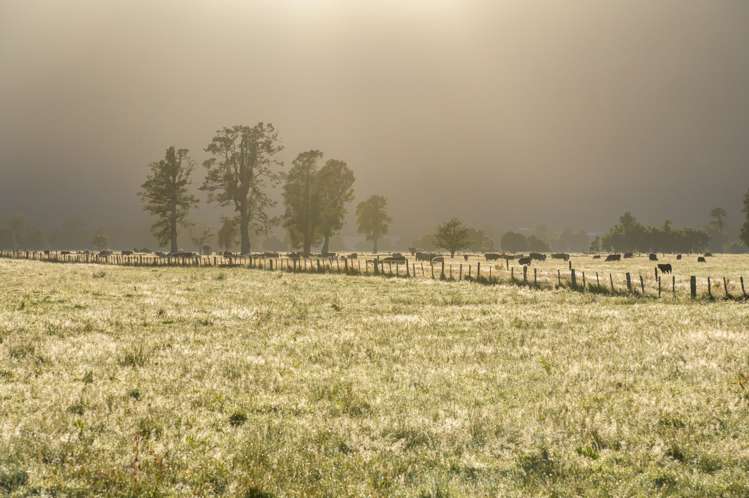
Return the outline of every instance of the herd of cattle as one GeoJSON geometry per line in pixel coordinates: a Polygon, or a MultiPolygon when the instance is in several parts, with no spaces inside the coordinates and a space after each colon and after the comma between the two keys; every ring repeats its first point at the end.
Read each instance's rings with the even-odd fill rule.
{"type": "MultiPolygon", "coordinates": [[[[535,261],[544,261],[548,258],[546,254],[535,252],[525,255],[510,254],[493,252],[487,252],[482,255],[488,261],[504,260],[508,262],[516,260],[520,266],[529,266],[535,261]]],[[[153,251],[145,250],[124,250],[117,253],[123,256],[128,256],[148,254],[161,258],[174,258],[189,259],[201,257],[199,253],[187,251],[167,252],[153,251]]],[[[444,263],[446,258],[443,254],[431,252],[425,252],[410,248],[409,252],[417,261],[428,262],[434,264],[444,263]]],[[[382,257],[377,254],[372,261],[389,264],[407,264],[408,260],[404,254],[395,252],[382,257]]],[[[305,257],[303,253],[295,252],[284,253],[274,252],[253,253],[253,257],[272,258],[285,257],[291,259],[300,259],[305,257]]],[[[311,254],[306,257],[332,259],[356,259],[360,256],[357,252],[338,256],[335,252],[325,254],[311,254]]],[[[66,255],[75,254],[91,254],[101,258],[111,256],[115,253],[109,249],[96,252],[88,251],[62,251],[58,254],[66,255]]],[[[633,252],[606,254],[605,262],[616,262],[634,257],[633,252]]],[[[571,254],[563,253],[550,253],[551,259],[569,261],[571,254]]],[[[672,273],[672,265],[668,263],[657,263],[657,269],[663,273],[672,273]]],[[[226,259],[238,259],[244,255],[226,251],[219,254],[226,259]]],[[[706,257],[711,257],[711,252],[697,258],[698,263],[706,263],[706,257]]],[[[658,255],[651,252],[648,256],[650,261],[658,261],[658,255]]],[[[470,257],[479,255],[462,254],[463,258],[468,261],[470,257]]],[[[595,254],[592,259],[602,259],[601,255],[595,254]]],[[[676,254],[676,260],[682,260],[682,254],[676,254]]],[[[50,250],[43,253],[49,254],[50,250]]]]}

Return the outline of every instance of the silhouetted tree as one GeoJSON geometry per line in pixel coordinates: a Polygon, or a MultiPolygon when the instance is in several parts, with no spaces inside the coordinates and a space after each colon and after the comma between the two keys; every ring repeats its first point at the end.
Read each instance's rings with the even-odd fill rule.
{"type": "Polygon", "coordinates": [[[213,237],[214,236],[210,228],[206,226],[201,226],[199,227],[191,227],[190,234],[191,240],[200,252],[205,252],[204,250],[208,245],[208,244],[213,237]]]}
{"type": "Polygon", "coordinates": [[[237,231],[238,225],[236,217],[222,217],[222,224],[217,234],[217,239],[219,247],[226,251],[231,251],[236,245],[237,241],[238,229],[237,231]]]}
{"type": "Polygon", "coordinates": [[[209,202],[216,202],[223,206],[231,204],[237,213],[241,243],[240,248],[243,255],[251,251],[250,237],[251,226],[255,232],[267,232],[272,221],[266,211],[275,204],[267,192],[268,187],[276,185],[280,179],[280,175],[273,168],[282,166],[282,162],[273,158],[282,148],[278,140],[278,135],[273,125],[260,122],[252,127],[239,125],[219,130],[205,150],[213,156],[204,162],[207,174],[201,189],[208,193],[209,202]]]}
{"type": "Polygon", "coordinates": [[[318,179],[317,183],[319,191],[320,227],[320,233],[323,239],[322,253],[326,255],[329,251],[331,237],[342,228],[346,212],[345,205],[353,199],[353,186],[355,179],[353,172],[344,161],[330,159],[320,170],[317,175],[318,179]]]}
{"type": "Polygon", "coordinates": [[[677,230],[673,229],[670,222],[666,221],[662,228],[641,225],[630,213],[625,213],[620,219],[620,223],[611,228],[608,232],[601,237],[601,248],[618,251],[638,251],[643,252],[657,250],[669,252],[697,252],[705,249],[710,239],[709,235],[703,231],[687,228],[677,230]]]}
{"type": "Polygon", "coordinates": [[[549,252],[550,249],[548,244],[543,240],[531,234],[527,239],[527,246],[529,251],[540,252],[549,252]]]}
{"type": "Polygon", "coordinates": [[[360,202],[357,206],[356,213],[358,229],[358,233],[365,235],[367,240],[373,242],[373,252],[378,252],[378,242],[388,231],[391,219],[386,212],[387,201],[382,195],[374,195],[364,201],[360,202]]]}
{"type": "Polygon", "coordinates": [[[98,250],[102,250],[106,249],[109,243],[108,237],[99,229],[95,234],[91,242],[93,247],[98,250]]]}
{"type": "Polygon", "coordinates": [[[152,226],[152,232],[161,247],[169,244],[172,252],[178,251],[178,226],[184,223],[190,208],[198,204],[198,199],[189,193],[190,177],[193,166],[186,149],[177,150],[172,146],[167,149],[164,159],[150,164],[150,171],[139,195],[144,203],[144,210],[157,217],[157,221],[152,226]]]}
{"type": "Polygon", "coordinates": [[[288,231],[292,247],[297,248],[301,247],[305,255],[310,254],[312,245],[320,239],[319,227],[321,214],[320,205],[320,198],[318,186],[318,162],[322,157],[322,152],[315,150],[301,153],[295,158],[287,175],[283,190],[283,196],[285,204],[284,226],[288,231]]]}
{"type": "Polygon", "coordinates": [[[510,231],[505,233],[502,237],[500,242],[501,246],[504,251],[515,252],[522,252],[528,250],[528,242],[526,237],[522,234],[515,232],[510,231]]]}
{"type": "Polygon", "coordinates": [[[437,247],[447,249],[453,258],[456,251],[467,247],[469,243],[469,229],[459,220],[454,218],[438,226],[434,236],[437,247]]]}
{"type": "Polygon", "coordinates": [[[746,215],[746,219],[743,225],[740,233],[740,237],[743,242],[749,247],[749,192],[748,190],[744,197],[743,204],[744,204],[743,211],[746,215]]]}
{"type": "Polygon", "coordinates": [[[722,233],[724,229],[725,225],[725,219],[727,215],[726,211],[722,208],[718,207],[714,208],[710,211],[711,222],[710,224],[714,227],[718,233],[722,233]]]}

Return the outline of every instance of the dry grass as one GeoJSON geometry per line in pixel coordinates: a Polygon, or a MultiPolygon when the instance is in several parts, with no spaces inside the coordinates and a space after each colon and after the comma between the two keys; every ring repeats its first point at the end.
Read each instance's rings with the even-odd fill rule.
{"type": "Polygon", "coordinates": [[[439,496],[636,495],[747,496],[749,492],[749,307],[739,302],[697,303],[643,300],[576,293],[432,281],[287,274],[244,270],[105,267],[60,265],[1,260],[0,269],[0,492],[18,495],[107,496],[439,496]]]}

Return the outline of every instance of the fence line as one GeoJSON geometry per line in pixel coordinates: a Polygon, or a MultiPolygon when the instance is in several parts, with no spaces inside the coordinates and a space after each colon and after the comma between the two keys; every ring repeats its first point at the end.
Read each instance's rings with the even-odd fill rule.
{"type": "MultiPolygon", "coordinates": [[[[664,294],[677,298],[680,293],[676,275],[670,275],[670,281],[663,282],[664,275],[656,267],[652,280],[640,273],[627,272],[623,275],[608,271],[608,286],[603,272],[578,270],[570,264],[568,269],[545,270],[533,267],[531,276],[528,265],[521,266],[522,277],[517,277],[514,265],[489,264],[453,263],[446,264],[443,258],[436,266],[431,260],[426,268],[423,261],[415,261],[376,257],[365,260],[362,268],[362,258],[332,257],[307,257],[255,255],[186,255],[130,254],[54,251],[0,250],[0,258],[29,260],[56,263],[68,263],[150,267],[217,267],[222,268],[241,267],[269,271],[283,271],[293,273],[327,273],[366,276],[381,276],[397,278],[421,278],[448,281],[469,281],[488,285],[508,284],[540,289],[563,289],[609,295],[628,295],[642,297],[662,298],[664,294]]],[[[692,300],[701,298],[748,299],[743,276],[739,277],[740,287],[731,287],[729,278],[723,277],[714,281],[710,276],[706,277],[706,292],[701,293],[697,276],[689,275],[689,296],[692,300]]]]}

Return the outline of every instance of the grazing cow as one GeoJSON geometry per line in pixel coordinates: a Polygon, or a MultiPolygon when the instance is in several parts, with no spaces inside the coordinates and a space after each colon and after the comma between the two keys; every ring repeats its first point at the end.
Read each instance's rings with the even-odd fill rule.
{"type": "Polygon", "coordinates": [[[546,255],[544,254],[539,253],[535,252],[533,252],[529,254],[529,256],[532,260],[545,261],[546,259],[546,255]]]}
{"type": "Polygon", "coordinates": [[[61,251],[60,255],[69,255],[72,253],[69,251],[61,251]]]}
{"type": "Polygon", "coordinates": [[[406,263],[407,260],[406,257],[399,253],[394,253],[390,256],[385,258],[381,260],[386,263],[406,263]]]}
{"type": "Polygon", "coordinates": [[[416,255],[416,260],[419,261],[430,261],[436,257],[438,257],[438,254],[433,253],[429,252],[417,252],[416,255]]]}
{"type": "Polygon", "coordinates": [[[602,257],[598,254],[597,254],[593,256],[593,259],[599,259],[602,257]]]}
{"type": "Polygon", "coordinates": [[[523,257],[519,258],[518,262],[520,265],[527,266],[531,265],[532,259],[531,257],[523,257]]]}
{"type": "Polygon", "coordinates": [[[552,259],[560,259],[566,261],[568,261],[570,259],[570,255],[565,253],[553,253],[551,256],[552,259]]]}
{"type": "Polygon", "coordinates": [[[498,253],[491,252],[489,253],[485,253],[484,256],[487,261],[491,261],[500,259],[501,257],[502,256],[498,253]]]}
{"type": "Polygon", "coordinates": [[[679,253],[676,257],[677,260],[681,260],[682,259],[682,255],[680,254],[679,253]]]}
{"type": "Polygon", "coordinates": [[[132,250],[125,250],[120,253],[124,256],[130,256],[134,254],[132,250]]]}
{"type": "Polygon", "coordinates": [[[699,258],[698,256],[697,262],[700,263],[706,263],[706,261],[705,257],[701,256],[699,258]]]}
{"type": "Polygon", "coordinates": [[[464,254],[464,261],[468,261],[469,257],[469,255],[468,254],[464,254]]]}
{"type": "Polygon", "coordinates": [[[650,253],[649,256],[649,260],[652,261],[657,261],[658,259],[657,255],[654,253],[650,253]]]}
{"type": "Polygon", "coordinates": [[[704,255],[704,257],[711,257],[714,255],[710,252],[706,252],[704,255]]]}
{"type": "Polygon", "coordinates": [[[658,264],[657,267],[660,272],[665,273],[670,273],[672,272],[672,268],[671,264],[658,264]]]}
{"type": "Polygon", "coordinates": [[[632,252],[625,252],[623,256],[625,259],[634,257],[632,252]]]}
{"type": "Polygon", "coordinates": [[[606,260],[607,262],[611,261],[620,261],[621,259],[621,255],[619,254],[609,254],[606,258],[605,262],[606,260]]]}

